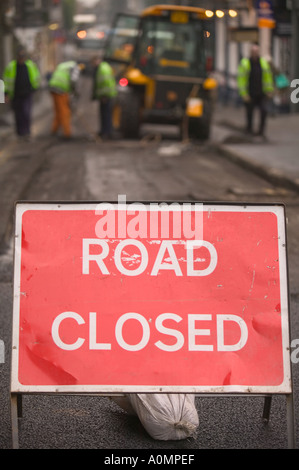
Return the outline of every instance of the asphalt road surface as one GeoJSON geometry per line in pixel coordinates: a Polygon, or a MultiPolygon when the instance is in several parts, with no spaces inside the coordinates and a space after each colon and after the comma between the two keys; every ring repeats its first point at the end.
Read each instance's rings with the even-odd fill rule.
{"type": "MultiPolygon", "coordinates": [[[[108,201],[117,200],[118,195],[126,195],[128,201],[183,201],[284,202],[287,210],[292,339],[299,338],[299,312],[298,265],[299,195],[286,188],[276,187],[266,180],[227,160],[216,151],[212,141],[207,143],[195,142],[181,142],[176,128],[144,127],[141,140],[125,141],[119,138],[111,142],[101,142],[94,137],[97,130],[97,115],[96,102],[87,107],[81,107],[74,118],[74,140],[67,142],[49,136],[51,110],[34,123],[35,141],[29,143],[19,142],[13,136],[1,144],[0,165],[1,221],[0,288],[0,336],[3,362],[0,366],[0,449],[11,449],[10,396],[9,392],[13,286],[13,251],[12,236],[14,201],[19,200],[44,201],[108,201]]],[[[254,449],[258,448],[283,449],[287,447],[286,401],[284,396],[273,396],[270,421],[266,426],[262,420],[264,397],[196,397],[199,420],[197,436],[181,441],[156,441],[147,434],[137,417],[129,415],[108,397],[98,396],[65,396],[25,395],[23,399],[23,416],[19,424],[19,440],[21,449],[115,449],[134,449],[192,451],[198,449],[254,449]]],[[[299,365],[293,364],[295,393],[299,385],[299,365]]],[[[299,416],[299,404],[295,397],[295,417],[299,416]]],[[[297,442],[299,437],[298,428],[296,424],[297,442]]]]}

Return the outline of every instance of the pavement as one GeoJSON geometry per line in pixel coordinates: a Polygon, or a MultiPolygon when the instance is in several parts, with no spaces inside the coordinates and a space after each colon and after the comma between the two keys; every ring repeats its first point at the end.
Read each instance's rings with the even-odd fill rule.
{"type": "MultiPolygon", "coordinates": [[[[260,175],[276,185],[297,191],[299,191],[299,113],[289,114],[279,114],[268,116],[266,136],[266,140],[256,137],[249,136],[244,133],[245,123],[245,109],[241,106],[225,106],[216,104],[211,139],[211,143],[226,157],[260,175]]],[[[36,94],[33,109],[33,121],[36,122],[47,113],[52,113],[52,103],[47,90],[41,90],[36,94]]],[[[5,107],[0,115],[0,144],[14,136],[14,128],[12,112],[7,105],[0,105],[5,107]]]]}
{"type": "Polygon", "coordinates": [[[242,165],[250,169],[276,185],[297,191],[299,191],[299,113],[269,115],[267,120],[266,141],[259,137],[251,136],[246,135],[244,131],[245,127],[245,111],[243,107],[223,106],[218,104],[215,110],[213,131],[212,132],[212,141],[223,155],[242,165]]]}

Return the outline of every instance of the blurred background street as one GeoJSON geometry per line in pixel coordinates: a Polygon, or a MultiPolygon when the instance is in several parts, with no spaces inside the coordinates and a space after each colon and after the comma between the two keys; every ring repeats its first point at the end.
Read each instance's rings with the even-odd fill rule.
{"type": "MultiPolygon", "coordinates": [[[[31,138],[26,140],[16,136],[13,113],[9,103],[0,103],[0,338],[5,344],[5,362],[0,365],[0,449],[11,449],[10,397],[9,393],[13,287],[13,245],[14,205],[16,201],[115,201],[119,195],[125,194],[128,201],[221,201],[243,203],[285,203],[287,217],[291,331],[291,339],[299,338],[299,239],[299,164],[298,155],[299,133],[299,104],[292,101],[292,80],[299,79],[298,48],[299,2],[294,1],[273,0],[267,19],[276,23],[269,26],[261,24],[260,10],[254,2],[242,0],[184,1],[172,3],[180,6],[203,7],[213,12],[213,22],[207,36],[211,41],[208,46],[209,76],[218,84],[212,91],[212,115],[208,135],[194,135],[185,123],[138,122],[138,134],[126,136],[124,124],[115,126],[111,140],[104,140],[99,135],[100,127],[98,103],[92,99],[93,82],[90,59],[96,55],[105,55],[105,45],[117,13],[138,14],[155,3],[148,0],[54,0],[50,2],[42,0],[2,0],[0,6],[0,79],[7,64],[14,59],[18,47],[22,44],[41,71],[42,87],[34,94],[31,138]],[[277,69],[288,78],[289,85],[274,92],[269,109],[265,138],[245,133],[245,110],[237,89],[237,72],[239,61],[249,53],[250,43],[259,41],[262,56],[270,56],[277,69]],[[58,64],[69,60],[84,62],[86,67],[79,80],[77,96],[72,98],[72,137],[66,140],[62,135],[51,135],[54,110],[48,87],[49,78],[58,64]]],[[[263,397],[195,398],[200,422],[196,438],[183,441],[158,442],[149,437],[136,418],[128,415],[107,397],[53,396],[27,396],[23,398],[23,415],[20,426],[20,447],[26,449],[73,449],[86,448],[109,449],[161,449],[260,448],[282,449],[287,447],[287,432],[285,396],[274,396],[269,425],[262,422],[263,397]]],[[[295,398],[296,438],[299,443],[299,364],[293,364],[295,398]]]]}

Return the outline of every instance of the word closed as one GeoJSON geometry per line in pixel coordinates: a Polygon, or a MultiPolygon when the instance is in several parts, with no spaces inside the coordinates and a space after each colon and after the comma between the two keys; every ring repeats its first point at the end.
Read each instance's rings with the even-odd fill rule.
{"type": "MultiPolygon", "coordinates": [[[[115,337],[117,345],[126,351],[139,351],[143,349],[148,345],[151,335],[150,322],[143,316],[138,313],[130,313],[123,314],[117,321],[115,327],[115,337]],[[140,340],[135,344],[129,344],[124,337],[123,332],[126,323],[133,321],[138,323],[141,329],[140,340]]],[[[216,325],[217,331],[217,351],[237,351],[244,347],[247,341],[248,336],[248,332],[246,324],[241,318],[233,315],[217,315],[216,325]],[[236,322],[240,328],[240,340],[235,345],[224,345],[224,322],[236,322]]],[[[184,346],[185,340],[184,335],[176,329],[167,327],[165,323],[169,320],[178,324],[184,319],[177,314],[169,313],[164,313],[156,317],[155,324],[156,330],[163,335],[171,336],[175,339],[174,343],[170,345],[164,343],[160,340],[154,343],[157,348],[164,351],[173,352],[180,350],[184,346]]],[[[196,323],[211,321],[213,315],[195,314],[190,314],[187,319],[188,325],[188,336],[187,347],[189,351],[213,351],[215,346],[207,344],[197,344],[197,338],[201,336],[210,336],[210,329],[204,329],[196,328],[196,323]]],[[[63,312],[54,321],[52,327],[52,338],[55,343],[60,349],[71,351],[81,348],[85,342],[85,338],[78,337],[73,344],[66,344],[61,338],[59,331],[62,322],[68,319],[72,319],[79,325],[85,324],[84,318],[76,312],[63,312]]],[[[111,343],[98,342],[97,336],[98,328],[97,312],[89,312],[89,349],[94,350],[111,350],[111,343]]]]}

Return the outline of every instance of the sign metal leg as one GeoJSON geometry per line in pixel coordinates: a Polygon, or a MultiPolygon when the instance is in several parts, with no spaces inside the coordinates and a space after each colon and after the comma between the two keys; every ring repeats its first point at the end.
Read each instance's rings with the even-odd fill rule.
{"type": "Polygon", "coordinates": [[[263,413],[263,420],[265,424],[268,424],[270,418],[270,414],[272,401],[272,395],[265,397],[263,413]]]}
{"type": "Polygon", "coordinates": [[[11,396],[11,415],[12,437],[12,448],[15,449],[19,449],[19,437],[18,418],[22,417],[22,396],[19,394],[12,393],[11,396]]]}
{"type": "Polygon", "coordinates": [[[287,407],[287,423],[288,443],[288,448],[290,449],[294,449],[296,448],[295,437],[295,431],[294,410],[294,405],[293,394],[288,394],[290,395],[286,395],[287,407]]]}

